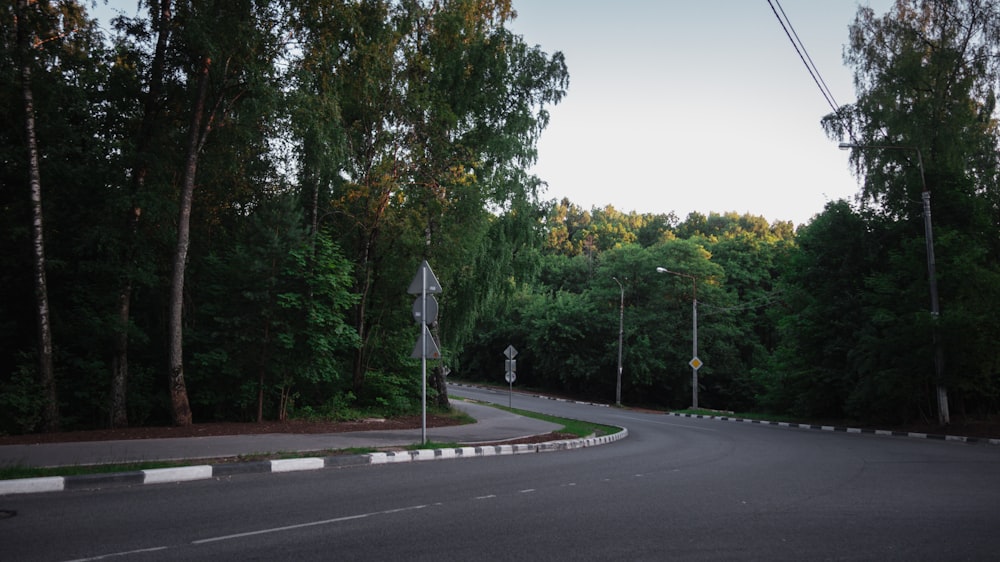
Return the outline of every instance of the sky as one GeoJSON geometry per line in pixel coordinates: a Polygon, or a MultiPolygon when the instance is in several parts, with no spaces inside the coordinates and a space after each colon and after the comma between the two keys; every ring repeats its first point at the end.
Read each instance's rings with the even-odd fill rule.
{"type": "MultiPolygon", "coordinates": [[[[551,120],[539,143],[539,160],[531,171],[547,184],[543,200],[566,198],[586,210],[610,205],[622,212],[674,213],[682,220],[690,213],[746,213],[798,225],[806,223],[830,201],[853,197],[860,189],[848,163],[849,153],[836,148],[840,139],[828,139],[819,124],[822,117],[832,111],[775,16],[768,0],[511,0],[519,17],[508,26],[529,45],[564,54],[571,80],[566,97],[550,110],[551,120]]],[[[851,71],[841,60],[850,25],[862,4],[883,15],[894,0],[777,0],[835,99],[841,106],[856,101],[851,71]]],[[[99,2],[95,15],[135,11],[136,0],[110,0],[107,5],[99,2]]]]}
{"type": "MultiPolygon", "coordinates": [[[[564,54],[570,77],[567,96],[550,110],[551,120],[539,143],[539,159],[532,172],[548,184],[543,200],[566,198],[586,210],[610,205],[621,212],[674,213],[682,220],[690,213],[747,213],[798,225],[806,223],[830,201],[853,197],[860,189],[848,163],[848,152],[837,149],[839,139],[828,139],[819,122],[831,109],[765,0],[512,0],[519,17],[508,26],[529,45],[564,54]]],[[[779,0],[782,8],[838,105],[855,102],[852,70],[844,65],[842,56],[858,6],[870,6],[879,16],[889,10],[892,0],[779,0]]]]}

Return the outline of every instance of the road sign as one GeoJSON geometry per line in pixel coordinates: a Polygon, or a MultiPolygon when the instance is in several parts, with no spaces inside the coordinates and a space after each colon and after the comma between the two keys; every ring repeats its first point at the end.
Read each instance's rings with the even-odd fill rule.
{"type": "Polygon", "coordinates": [[[424,310],[423,298],[419,297],[415,300],[412,307],[412,311],[414,319],[417,324],[432,324],[436,321],[438,314],[438,303],[436,299],[433,295],[428,294],[426,297],[426,313],[424,310]]]}
{"type": "Polygon", "coordinates": [[[421,358],[421,391],[422,407],[421,444],[427,444],[426,427],[426,408],[427,398],[426,394],[427,373],[426,362],[428,358],[441,359],[441,353],[426,324],[436,321],[437,315],[437,302],[431,294],[438,294],[442,292],[440,284],[427,261],[423,260],[408,288],[408,294],[419,295],[413,306],[413,315],[417,323],[421,325],[421,333],[411,354],[411,358],[421,358]]]}
{"type": "Polygon", "coordinates": [[[512,360],[516,357],[518,353],[516,349],[512,345],[508,345],[504,352],[505,357],[512,360]]]}
{"type": "Polygon", "coordinates": [[[511,384],[516,380],[516,375],[514,372],[508,371],[505,376],[506,383],[507,382],[511,384]]]}
{"type": "Polygon", "coordinates": [[[703,363],[698,357],[694,357],[689,363],[689,364],[693,369],[698,370],[703,364],[703,363]]]}
{"type": "Polygon", "coordinates": [[[515,360],[506,360],[505,363],[505,368],[506,372],[511,373],[516,372],[516,365],[517,361],[515,360]]]}
{"type": "Polygon", "coordinates": [[[440,359],[441,355],[438,347],[427,326],[423,325],[423,330],[421,335],[418,339],[410,357],[413,358],[421,358],[440,359]]]}
{"type": "Polygon", "coordinates": [[[440,284],[426,260],[424,260],[420,266],[415,276],[411,282],[407,291],[409,294],[418,295],[425,292],[429,294],[440,294],[442,291],[440,284]],[[426,288],[424,285],[424,272],[426,269],[426,288]]]}

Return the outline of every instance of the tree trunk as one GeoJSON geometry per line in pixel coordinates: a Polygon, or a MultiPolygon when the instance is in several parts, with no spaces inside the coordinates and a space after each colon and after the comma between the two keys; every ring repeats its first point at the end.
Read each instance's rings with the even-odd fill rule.
{"type": "Polygon", "coordinates": [[[368,360],[369,333],[366,320],[367,308],[367,299],[370,294],[372,273],[369,258],[375,235],[370,233],[366,240],[360,269],[363,276],[358,291],[360,297],[356,309],[356,320],[355,327],[360,339],[360,344],[355,352],[355,356],[352,388],[356,396],[360,395],[363,389],[367,370],[368,360]]]}
{"type": "Polygon", "coordinates": [[[170,31],[171,13],[171,0],[161,0],[156,48],[149,78],[149,87],[144,105],[144,110],[136,145],[136,162],[131,180],[131,206],[127,218],[127,248],[123,264],[124,272],[122,286],[119,292],[117,312],[119,330],[114,339],[114,353],[112,361],[111,427],[127,427],[128,341],[128,331],[130,323],[130,308],[133,285],[134,262],[138,247],[139,220],[142,212],[136,197],[144,189],[149,167],[147,152],[152,141],[157,103],[162,87],[167,45],[170,31]]]}
{"type": "Polygon", "coordinates": [[[118,330],[114,338],[114,354],[112,358],[111,412],[110,427],[115,428],[121,428],[128,427],[127,404],[128,358],[128,328],[130,321],[130,306],[132,287],[132,279],[128,278],[119,293],[117,313],[118,317],[118,330]]]}
{"type": "Polygon", "coordinates": [[[192,114],[181,192],[176,251],[173,266],[173,274],[171,283],[169,323],[169,380],[173,419],[174,424],[180,426],[191,425],[192,419],[184,376],[183,361],[183,306],[184,284],[187,256],[190,243],[190,222],[194,187],[202,136],[202,125],[207,98],[209,71],[212,59],[204,56],[199,73],[198,92],[192,114]]]}
{"type": "Polygon", "coordinates": [[[270,320],[265,320],[264,330],[261,348],[261,355],[259,360],[257,408],[257,423],[263,423],[263,413],[264,391],[269,353],[270,337],[270,320]]]}
{"type": "Polygon", "coordinates": [[[29,164],[29,177],[32,217],[34,278],[37,313],[39,376],[43,391],[44,403],[42,415],[42,430],[55,432],[59,427],[60,421],[58,400],[53,363],[53,349],[48,301],[39,156],[34,117],[34,106],[31,82],[31,52],[30,35],[27,22],[28,0],[17,0],[17,39],[21,57],[20,66],[22,92],[25,114],[24,122],[29,164]]]}

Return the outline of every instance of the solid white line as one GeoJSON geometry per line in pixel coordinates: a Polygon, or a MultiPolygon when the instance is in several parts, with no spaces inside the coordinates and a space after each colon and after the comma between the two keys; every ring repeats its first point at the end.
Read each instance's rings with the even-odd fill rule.
{"type": "Polygon", "coordinates": [[[342,522],[375,516],[384,515],[414,510],[418,510],[427,507],[426,505],[418,505],[409,507],[366,513],[323,520],[299,524],[259,530],[192,541],[192,544],[202,544],[272,533],[299,529],[342,522]]]}

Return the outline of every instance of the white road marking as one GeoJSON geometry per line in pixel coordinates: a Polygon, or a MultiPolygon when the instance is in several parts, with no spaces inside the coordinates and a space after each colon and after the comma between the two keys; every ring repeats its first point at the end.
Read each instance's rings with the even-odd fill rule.
{"type": "Polygon", "coordinates": [[[165,550],[169,547],[153,547],[151,548],[141,549],[116,553],[113,553],[91,557],[72,560],[67,562],[85,562],[108,559],[111,558],[158,551],[165,550]]]}
{"type": "Polygon", "coordinates": [[[422,509],[427,505],[418,505],[409,507],[366,513],[335,518],[293,525],[264,529],[248,532],[203,539],[191,542],[191,544],[202,544],[259,535],[300,529],[310,527],[331,524],[353,520],[361,519],[369,517],[422,509]]]}

